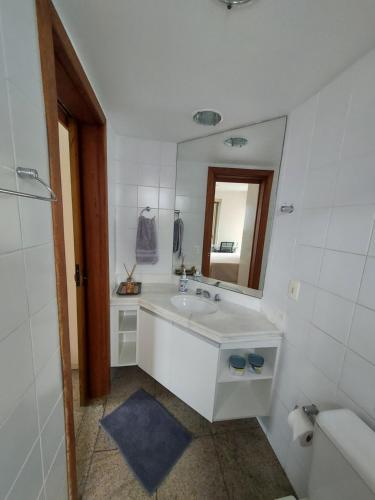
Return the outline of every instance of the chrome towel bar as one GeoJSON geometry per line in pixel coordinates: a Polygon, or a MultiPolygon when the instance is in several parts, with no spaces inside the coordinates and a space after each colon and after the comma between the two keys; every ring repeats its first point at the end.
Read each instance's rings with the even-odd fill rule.
{"type": "Polygon", "coordinates": [[[26,178],[35,180],[41,184],[47,189],[51,196],[47,197],[26,193],[7,189],[0,188],[0,193],[18,196],[28,198],[37,199],[37,200],[53,202],[57,201],[57,197],[53,191],[43,180],[39,178],[38,171],[35,169],[24,168],[18,167],[16,170],[17,175],[22,178],[26,178]]]}

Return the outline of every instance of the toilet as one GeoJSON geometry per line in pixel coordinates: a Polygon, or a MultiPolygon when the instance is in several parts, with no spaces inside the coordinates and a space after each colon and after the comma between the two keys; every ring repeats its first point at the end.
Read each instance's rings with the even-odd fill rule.
{"type": "MultiPolygon", "coordinates": [[[[334,410],[322,412],[317,416],[314,430],[313,453],[308,486],[308,498],[303,500],[375,500],[375,433],[357,416],[349,410],[345,409],[334,410]]],[[[278,500],[296,500],[290,496],[278,500]]]]}

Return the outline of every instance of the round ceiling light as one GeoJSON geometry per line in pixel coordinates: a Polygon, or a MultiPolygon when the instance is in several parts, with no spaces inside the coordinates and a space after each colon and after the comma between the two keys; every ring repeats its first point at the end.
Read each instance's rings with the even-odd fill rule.
{"type": "Polygon", "coordinates": [[[220,2],[226,5],[228,10],[232,9],[233,5],[234,6],[240,5],[248,3],[251,3],[255,0],[217,0],[220,2]]]}
{"type": "Polygon", "coordinates": [[[198,110],[193,116],[193,120],[197,123],[202,125],[211,126],[215,126],[221,122],[222,118],[221,114],[215,111],[211,110],[198,110]]]}
{"type": "Polygon", "coordinates": [[[248,139],[247,139],[243,137],[230,137],[224,140],[224,144],[229,147],[235,147],[240,148],[246,146],[248,143],[248,139]]]}

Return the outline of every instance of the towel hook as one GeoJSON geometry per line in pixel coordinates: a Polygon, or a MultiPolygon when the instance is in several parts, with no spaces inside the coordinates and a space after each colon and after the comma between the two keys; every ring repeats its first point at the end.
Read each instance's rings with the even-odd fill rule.
{"type": "Polygon", "coordinates": [[[149,212],[151,211],[151,207],[148,206],[143,209],[142,210],[140,214],[142,215],[145,211],[149,212]]]}

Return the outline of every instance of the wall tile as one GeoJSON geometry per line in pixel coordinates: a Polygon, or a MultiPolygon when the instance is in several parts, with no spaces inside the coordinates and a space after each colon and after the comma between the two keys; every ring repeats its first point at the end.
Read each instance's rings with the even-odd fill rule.
{"type": "Polygon", "coordinates": [[[56,295],[55,275],[50,271],[54,269],[54,258],[52,244],[39,246],[25,250],[25,258],[27,285],[27,292],[30,314],[33,314],[38,311],[51,301],[56,295]]]}
{"type": "Polygon", "coordinates": [[[30,450],[38,435],[38,426],[35,393],[35,386],[32,385],[22,399],[12,414],[0,428],[0,498],[4,498],[15,479],[30,450]]]}
{"type": "Polygon", "coordinates": [[[348,336],[353,315],[354,309],[354,303],[325,291],[320,289],[317,293],[312,322],[320,329],[326,332],[340,342],[345,343],[348,336]]]}
{"type": "Polygon", "coordinates": [[[375,184],[375,171],[374,167],[375,159],[375,152],[366,156],[362,156],[354,159],[349,159],[341,161],[341,169],[337,181],[336,191],[334,204],[337,206],[346,205],[354,205],[375,204],[375,191],[373,187],[375,184]]]}
{"type": "Polygon", "coordinates": [[[44,367],[49,359],[57,350],[59,343],[58,318],[57,306],[54,300],[53,301],[36,313],[31,319],[31,330],[35,371],[37,374],[44,367]]]}
{"type": "Polygon", "coordinates": [[[141,146],[141,140],[136,138],[132,138],[124,136],[116,136],[115,143],[115,159],[120,160],[127,162],[137,162],[139,158],[139,150],[141,146]]]}
{"type": "Polygon", "coordinates": [[[347,253],[337,252],[327,250],[324,255],[319,282],[319,286],[327,290],[337,294],[352,301],[356,300],[358,293],[366,257],[347,253]]]}
{"type": "Polygon", "coordinates": [[[168,166],[162,165],[160,171],[160,187],[169,188],[175,189],[176,179],[176,164],[172,166],[168,166]]]}
{"type": "Polygon", "coordinates": [[[303,199],[303,206],[306,208],[331,207],[333,199],[338,169],[338,164],[332,164],[326,166],[323,168],[315,170],[310,170],[307,177],[303,199]]]}
{"type": "MultiPolygon", "coordinates": [[[[18,203],[17,197],[4,195],[0,194],[0,234],[7,236],[0,239],[0,254],[13,251],[22,248],[18,203]]],[[[14,170],[3,168],[0,167],[0,187],[13,190],[17,190],[14,170]]]]}
{"type": "Polygon", "coordinates": [[[349,397],[368,412],[373,417],[375,417],[375,396],[373,384],[368,382],[375,380],[375,366],[369,363],[356,354],[348,350],[345,357],[342,374],[339,386],[349,397]]]}
{"type": "Polygon", "coordinates": [[[335,207],[333,210],[328,232],[326,247],[330,249],[356,253],[365,255],[367,253],[374,223],[375,211],[375,204],[368,206],[335,207]]]}
{"type": "MultiPolygon", "coordinates": [[[[52,229],[52,213],[50,203],[38,202],[32,199],[22,198],[24,199],[20,199],[20,210],[23,246],[25,248],[51,242],[53,238],[52,229]]],[[[30,184],[25,182],[19,187],[26,192],[33,192],[30,184]]],[[[46,193],[45,191],[42,193],[38,193],[44,195],[45,197],[46,193]]]]}
{"type": "Polygon", "coordinates": [[[173,189],[161,188],[160,187],[159,194],[159,208],[161,209],[172,210],[174,209],[175,201],[175,192],[173,189]]]}
{"type": "Polygon", "coordinates": [[[294,299],[288,298],[287,309],[288,314],[297,315],[307,320],[311,320],[314,306],[317,289],[313,286],[309,284],[304,282],[300,282],[300,290],[298,299],[296,302],[294,299]]]}
{"type": "Polygon", "coordinates": [[[40,372],[36,379],[37,396],[40,426],[43,427],[47,418],[58,399],[61,393],[61,375],[60,352],[59,349],[50,359],[44,368],[40,372]]]}
{"type": "Polygon", "coordinates": [[[348,344],[351,349],[365,358],[369,361],[375,364],[375,336],[374,332],[375,324],[375,311],[361,306],[357,305],[355,311],[353,322],[350,333],[349,344],[348,344]]]}
{"type": "Polygon", "coordinates": [[[161,164],[171,166],[175,168],[176,163],[177,159],[177,144],[175,143],[167,142],[163,142],[161,145],[161,164]]]}
{"type": "Polygon", "coordinates": [[[369,250],[368,255],[371,256],[375,257],[375,230],[373,230],[372,236],[370,244],[370,246],[369,250]]]}
{"type": "Polygon", "coordinates": [[[369,257],[366,262],[364,273],[360,290],[358,301],[361,304],[370,308],[375,309],[375,258],[369,257]]]}
{"type": "Polygon", "coordinates": [[[332,382],[337,383],[339,379],[344,356],[345,349],[343,345],[338,342],[328,335],[312,325],[310,327],[308,343],[308,356],[311,362],[325,374],[332,382]]]}
{"type": "Polygon", "coordinates": [[[161,143],[157,141],[149,140],[141,140],[138,152],[138,162],[145,164],[155,164],[160,165],[161,161],[161,143]]]}
{"type": "Polygon", "coordinates": [[[160,166],[155,164],[151,164],[143,165],[142,164],[138,166],[139,172],[139,179],[138,183],[142,186],[157,187],[159,186],[160,166]]]}
{"type": "Polygon", "coordinates": [[[296,245],[296,251],[294,269],[295,278],[299,280],[305,281],[311,284],[316,284],[318,280],[321,263],[323,252],[321,249],[300,245],[296,245]]]}
{"type": "Polygon", "coordinates": [[[55,459],[51,467],[51,469],[46,480],[46,500],[64,500],[68,497],[66,477],[67,473],[66,468],[66,462],[65,460],[66,452],[64,439],[61,444],[55,459]]]}
{"type": "Polygon", "coordinates": [[[43,484],[43,477],[40,444],[39,438],[35,443],[30,454],[27,459],[20,473],[7,498],[7,500],[17,500],[26,499],[33,500],[37,499],[43,484]]]}
{"type": "Polygon", "coordinates": [[[286,321],[285,335],[288,342],[289,342],[300,349],[306,349],[307,345],[307,340],[308,336],[309,328],[308,322],[301,318],[300,317],[289,314],[286,321]]]}
{"type": "Polygon", "coordinates": [[[114,210],[116,211],[115,216],[116,223],[118,232],[123,231],[127,229],[136,229],[138,222],[138,209],[134,207],[125,207],[119,206],[114,210]]]}
{"type": "Polygon", "coordinates": [[[61,396],[48,419],[41,434],[41,438],[43,459],[45,473],[47,474],[52,464],[54,458],[64,434],[64,413],[63,398],[61,396]]]}
{"type": "Polygon", "coordinates": [[[0,315],[1,319],[0,326],[0,339],[4,337],[27,319],[27,310],[26,287],[23,256],[22,251],[10,254],[0,256],[0,315]]]}
{"type": "Polygon", "coordinates": [[[324,247],[327,232],[330,215],[330,209],[326,208],[320,208],[316,209],[304,209],[302,212],[298,237],[298,241],[300,244],[320,247],[324,247]]]}
{"type": "Polygon", "coordinates": [[[138,207],[144,207],[149,206],[152,208],[158,208],[159,189],[154,187],[149,187],[139,186],[138,189],[138,207]]]}
{"type": "MultiPolygon", "coordinates": [[[[15,164],[13,149],[12,137],[11,134],[10,117],[8,101],[7,84],[1,73],[1,67],[0,70],[0,128],[1,132],[0,137],[0,165],[14,168],[15,164]]],[[[1,44],[0,46],[0,52],[1,50],[1,44]]]]}
{"type": "Polygon", "coordinates": [[[115,202],[117,206],[137,207],[137,186],[121,184],[115,184],[114,188],[115,190],[115,202]]]}
{"type": "Polygon", "coordinates": [[[115,182],[123,184],[132,185],[138,185],[139,181],[139,171],[138,164],[134,162],[128,161],[130,162],[122,161],[114,161],[114,178],[115,182]]]}
{"type": "Polygon", "coordinates": [[[30,331],[28,322],[24,322],[18,329],[14,331],[0,343],[0,424],[4,419],[14,408],[21,397],[26,391],[33,381],[34,375],[33,369],[30,331]]]}

